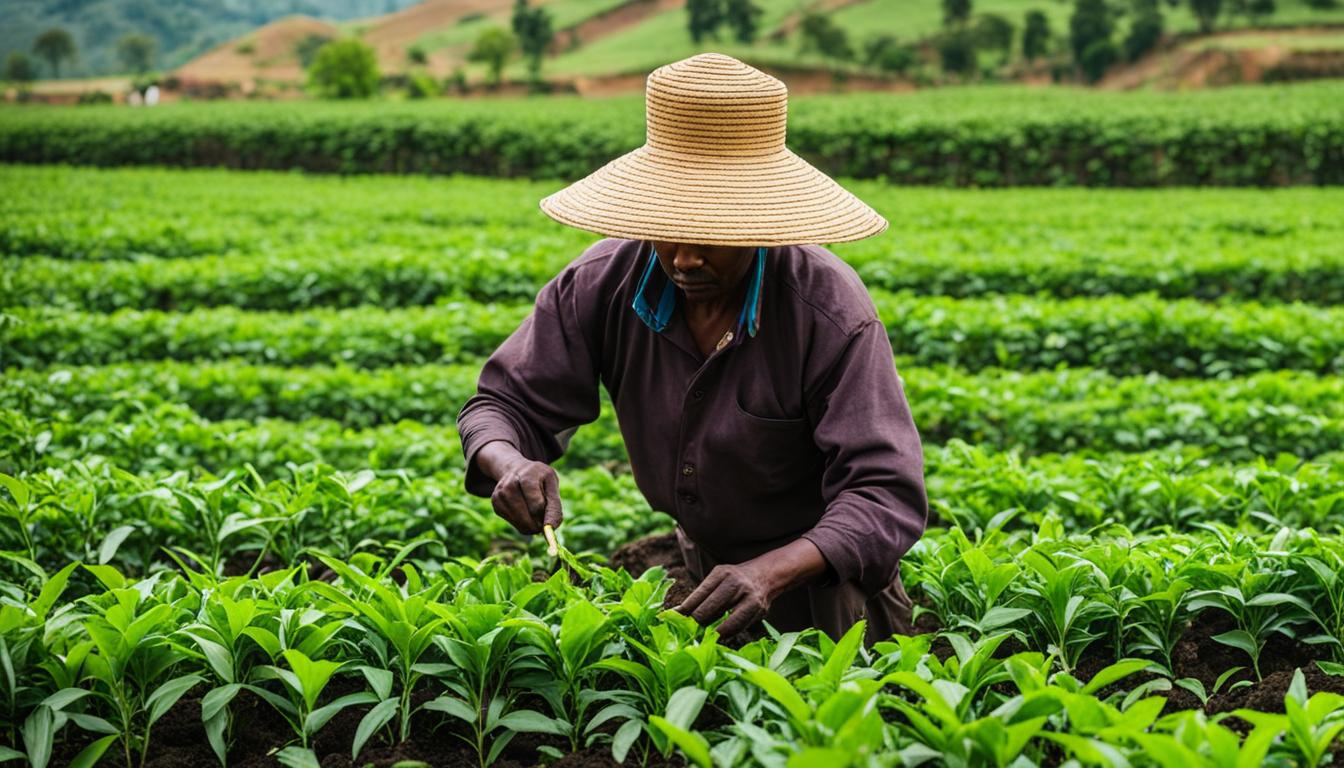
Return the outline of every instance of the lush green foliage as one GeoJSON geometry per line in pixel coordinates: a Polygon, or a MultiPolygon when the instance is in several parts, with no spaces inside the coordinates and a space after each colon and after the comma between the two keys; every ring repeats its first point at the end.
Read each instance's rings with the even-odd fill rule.
{"type": "Polygon", "coordinates": [[[463,744],[471,761],[490,765],[526,738],[543,760],[589,748],[635,765],[678,754],[696,766],[1094,765],[1133,766],[1319,765],[1338,751],[1344,708],[1332,675],[1344,671],[1344,317],[1338,304],[1338,194],[1331,190],[1106,192],[905,190],[868,186],[875,201],[913,223],[892,239],[835,248],[869,283],[924,443],[932,526],[901,563],[925,633],[861,648],[861,626],[843,638],[776,633],[738,648],[662,606],[670,584],[660,568],[635,579],[600,563],[619,544],[672,527],[638,492],[609,402],[557,463],[566,513],[558,562],[463,490],[464,463],[454,421],[487,353],[524,317],[535,289],[594,238],[537,220],[538,184],[464,179],[311,179],[269,175],[265,192],[223,173],[4,168],[0,226],[6,269],[0,292],[0,761],[136,764],[154,753],[170,710],[199,716],[211,754],[236,763],[241,712],[271,712],[284,732],[273,755],[285,765],[311,765],[336,728],[351,759],[418,737],[463,744]],[[1217,648],[1227,663],[1196,664],[1217,648]]]}
{"type": "MultiPolygon", "coordinates": [[[[793,150],[831,174],[911,183],[973,185],[1062,184],[1146,186],[1172,184],[1338,184],[1344,177],[1340,85],[1329,83],[1224,89],[1182,94],[1117,94],[1065,89],[940,89],[897,98],[861,94],[794,98],[790,105],[789,143],[793,150]]],[[[456,171],[493,175],[577,178],[643,142],[643,98],[620,97],[602,100],[550,99],[544,112],[528,101],[380,103],[376,105],[204,104],[167,105],[144,115],[111,108],[6,110],[0,125],[0,160],[7,162],[76,162],[95,165],[157,164],[352,172],[450,173],[456,171]]]]}
{"type": "MultiPolygon", "coordinates": [[[[1344,373],[1344,309],[1299,305],[1265,306],[1251,303],[1214,306],[1194,301],[1166,301],[1151,295],[1062,300],[1007,296],[967,299],[938,298],[873,290],[873,297],[895,351],[920,364],[955,364],[972,370],[995,366],[1035,369],[1067,365],[1100,367],[1119,374],[1159,373],[1164,375],[1221,377],[1283,368],[1324,373],[1344,373]]],[[[400,363],[452,363],[478,359],[492,351],[530,311],[530,304],[481,304],[451,300],[443,305],[385,310],[371,308],[317,309],[281,314],[220,307],[182,312],[123,310],[107,314],[45,308],[15,308],[0,318],[0,365],[101,364],[143,359],[216,360],[234,356],[252,361],[302,365],[342,362],[367,368],[400,363]]]]}

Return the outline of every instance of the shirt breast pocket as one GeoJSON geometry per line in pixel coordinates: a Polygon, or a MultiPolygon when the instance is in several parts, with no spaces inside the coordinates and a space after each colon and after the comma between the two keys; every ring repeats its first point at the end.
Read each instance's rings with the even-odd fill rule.
{"type": "Polygon", "coordinates": [[[806,417],[780,418],[758,415],[747,410],[735,397],[731,415],[730,444],[725,446],[725,464],[734,467],[736,476],[753,486],[752,490],[765,495],[792,492],[801,484],[816,484],[815,471],[822,458],[813,440],[811,423],[806,417]]]}

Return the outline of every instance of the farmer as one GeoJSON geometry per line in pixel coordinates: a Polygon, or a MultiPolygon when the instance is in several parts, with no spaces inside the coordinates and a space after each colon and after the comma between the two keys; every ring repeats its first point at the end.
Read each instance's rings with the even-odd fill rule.
{"type": "Polygon", "coordinates": [[[783,83],[727,55],[705,53],[656,69],[646,81],[647,143],[539,202],[544,213],[567,225],[605,235],[540,289],[534,310],[484,364],[477,389],[458,415],[469,493],[491,499],[495,511],[526,535],[563,520],[558,477],[549,464],[562,455],[575,428],[599,416],[599,383],[608,390],[628,450],[633,479],[652,507],[675,517],[681,552],[697,588],[676,608],[704,624],[728,615],[718,629],[726,637],[763,618],[782,631],[816,626],[835,638],[866,617],[868,643],[911,631],[911,602],[899,580],[898,561],[924,532],[927,516],[921,445],[893,360],[888,335],[858,274],[819,243],[851,241],[882,233],[888,221],[785,146],[787,92],[783,83]]]}

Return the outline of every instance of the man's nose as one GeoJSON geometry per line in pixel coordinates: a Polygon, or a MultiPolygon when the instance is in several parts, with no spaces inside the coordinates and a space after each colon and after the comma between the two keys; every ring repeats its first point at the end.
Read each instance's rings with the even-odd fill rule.
{"type": "Polygon", "coordinates": [[[673,265],[679,272],[688,272],[693,271],[702,267],[704,263],[703,257],[695,248],[682,247],[678,247],[673,258],[673,265]]]}

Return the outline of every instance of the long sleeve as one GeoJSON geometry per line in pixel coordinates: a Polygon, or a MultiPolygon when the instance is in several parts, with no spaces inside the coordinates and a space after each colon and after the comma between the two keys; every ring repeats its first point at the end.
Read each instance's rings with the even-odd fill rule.
{"type": "Polygon", "coordinates": [[[476,496],[490,496],[496,484],[476,465],[476,454],[483,445],[494,440],[505,440],[530,459],[552,463],[562,454],[574,427],[596,420],[600,409],[597,340],[600,336],[593,320],[598,310],[582,297],[581,271],[571,265],[542,287],[533,311],[487,360],[479,376],[477,393],[467,400],[456,419],[467,467],[465,489],[476,496]]]}
{"type": "Polygon", "coordinates": [[[900,560],[925,530],[928,514],[921,443],[895,366],[890,341],[881,323],[874,318],[854,334],[808,398],[820,415],[814,417],[814,440],[824,456],[823,495],[827,507],[820,521],[802,537],[813,542],[821,551],[840,581],[855,580],[869,596],[887,587],[897,574],[900,560]]]}

